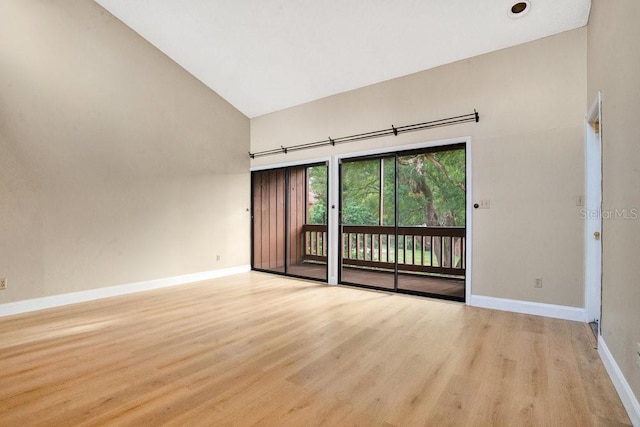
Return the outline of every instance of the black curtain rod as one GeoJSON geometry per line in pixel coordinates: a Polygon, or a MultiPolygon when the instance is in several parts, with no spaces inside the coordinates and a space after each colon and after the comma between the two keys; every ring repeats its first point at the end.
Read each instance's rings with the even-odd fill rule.
{"type": "Polygon", "coordinates": [[[248,153],[251,159],[258,157],[285,153],[329,145],[335,145],[341,143],[352,142],[375,138],[392,135],[396,136],[401,133],[421,130],[463,123],[470,122],[479,122],[479,115],[475,108],[473,113],[436,120],[410,125],[396,127],[392,125],[390,129],[386,129],[336,138],[329,138],[325,140],[318,141],[300,144],[287,147],[282,146],[278,148],[252,153],[248,153]]]}

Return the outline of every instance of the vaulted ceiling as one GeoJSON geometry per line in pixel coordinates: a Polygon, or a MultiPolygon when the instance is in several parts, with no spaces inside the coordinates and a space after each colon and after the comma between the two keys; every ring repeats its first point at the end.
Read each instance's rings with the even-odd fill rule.
{"type": "Polygon", "coordinates": [[[529,7],[517,17],[512,16],[511,8],[518,0],[120,0],[95,0],[102,6],[249,117],[254,117],[324,97],[570,30],[587,24],[591,0],[528,0],[529,7]]]}

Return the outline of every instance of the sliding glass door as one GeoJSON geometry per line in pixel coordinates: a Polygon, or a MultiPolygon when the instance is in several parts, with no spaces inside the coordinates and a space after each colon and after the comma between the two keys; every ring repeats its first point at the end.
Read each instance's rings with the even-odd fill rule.
{"type": "Polygon", "coordinates": [[[461,144],[369,158],[343,160],[340,167],[340,227],[341,249],[339,280],[342,283],[464,301],[465,255],[466,170],[465,147],[461,144]]]}
{"type": "Polygon", "coordinates": [[[285,274],[300,277],[327,280],[327,164],[316,164],[308,166],[301,166],[252,172],[252,269],[285,274]]]}

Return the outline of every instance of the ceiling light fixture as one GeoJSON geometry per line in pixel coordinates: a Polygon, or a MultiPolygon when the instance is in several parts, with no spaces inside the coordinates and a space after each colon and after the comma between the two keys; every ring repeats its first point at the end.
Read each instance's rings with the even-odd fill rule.
{"type": "Polygon", "coordinates": [[[509,9],[508,14],[512,19],[520,18],[527,14],[531,7],[530,2],[528,1],[521,1],[513,4],[509,9]]]}

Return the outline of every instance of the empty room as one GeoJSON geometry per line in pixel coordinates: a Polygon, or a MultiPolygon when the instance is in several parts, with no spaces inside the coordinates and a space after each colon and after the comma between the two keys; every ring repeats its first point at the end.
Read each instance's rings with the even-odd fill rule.
{"type": "Polygon", "coordinates": [[[640,112],[640,2],[635,0],[347,1],[284,1],[0,0],[0,426],[144,425],[383,426],[640,426],[640,140],[634,127],[640,112]]]}

